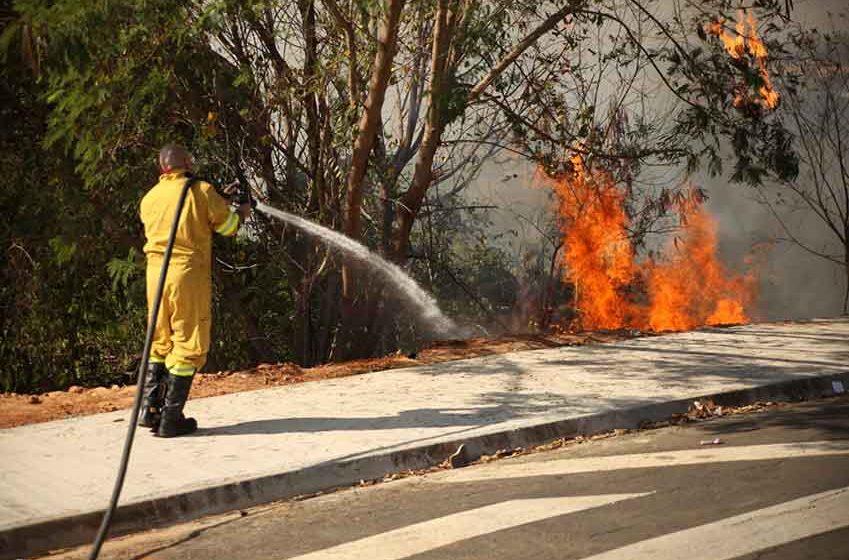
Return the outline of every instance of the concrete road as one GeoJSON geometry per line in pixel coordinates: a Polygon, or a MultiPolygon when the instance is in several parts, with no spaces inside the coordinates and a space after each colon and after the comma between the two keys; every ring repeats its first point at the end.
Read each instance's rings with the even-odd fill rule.
{"type": "MultiPolygon", "coordinates": [[[[702,422],[694,425],[640,432],[510,459],[343,491],[297,502],[280,503],[112,541],[105,546],[102,558],[206,559],[210,558],[319,560],[365,558],[372,560],[414,559],[418,560],[519,558],[616,560],[725,559],[793,560],[800,559],[849,559],[849,400],[848,396],[702,422]]],[[[84,558],[87,547],[63,554],[62,558],[84,558]]]]}

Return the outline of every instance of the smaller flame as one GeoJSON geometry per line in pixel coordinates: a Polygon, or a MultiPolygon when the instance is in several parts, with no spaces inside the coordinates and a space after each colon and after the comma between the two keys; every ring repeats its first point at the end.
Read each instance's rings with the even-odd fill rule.
{"type": "MultiPolygon", "coordinates": [[[[747,17],[749,26],[749,31],[747,35],[747,40],[749,53],[757,59],[765,59],[767,56],[767,49],[757,34],[756,27],[756,23],[753,15],[750,12],[747,17]]],[[[742,36],[742,26],[738,23],[738,35],[742,36]]]]}
{"type": "Polygon", "coordinates": [[[713,314],[706,319],[706,324],[711,325],[738,324],[742,324],[748,322],[748,318],[740,301],[729,299],[721,299],[716,304],[716,308],[713,314]]]}
{"type": "Polygon", "coordinates": [[[717,225],[704,208],[699,198],[690,195],[680,206],[679,212],[683,229],[680,237],[668,245],[661,260],[648,265],[648,284],[650,300],[649,325],[654,331],[675,330],[688,330],[703,324],[711,325],[747,323],[750,319],[744,309],[755,300],[756,278],[752,271],[742,275],[730,273],[718,257],[717,225]]]}
{"type": "Polygon", "coordinates": [[[711,35],[717,36],[722,42],[726,50],[733,58],[738,59],[742,58],[745,53],[744,32],[744,24],[742,19],[742,15],[738,12],[738,22],[735,26],[736,36],[729,34],[725,29],[726,18],[722,17],[706,25],[706,32],[711,35]]]}
{"type": "Polygon", "coordinates": [[[770,109],[774,109],[778,104],[779,96],[772,84],[766,65],[768,52],[766,46],[757,33],[757,24],[753,14],[738,10],[734,36],[725,30],[726,19],[721,17],[705,26],[706,33],[718,37],[731,57],[736,60],[742,60],[747,53],[753,58],[756,65],[763,84],[758,90],[759,97],[752,99],[748,92],[746,87],[741,85],[736,88],[733,100],[734,107],[740,108],[749,103],[761,104],[770,109]]]}

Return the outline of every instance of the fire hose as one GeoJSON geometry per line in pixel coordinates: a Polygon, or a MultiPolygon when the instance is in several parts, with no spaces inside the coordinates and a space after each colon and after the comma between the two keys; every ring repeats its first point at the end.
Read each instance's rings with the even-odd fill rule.
{"type": "Polygon", "coordinates": [[[109,505],[105,512],[89,558],[93,560],[97,558],[108,533],[124,483],[145,387],[145,380],[154,333],[156,323],[158,316],[176,234],[187,195],[192,185],[197,180],[188,177],[181,191],[163,258],[163,262],[149,319],[144,348],[138,372],[137,390],[130,418],[118,472],[109,505]]]}
{"type": "MultiPolygon", "coordinates": [[[[105,511],[89,557],[90,560],[96,560],[107,537],[124,483],[145,387],[146,374],[156,324],[176,235],[186,198],[191,187],[198,180],[194,177],[189,177],[182,188],[163,257],[163,261],[147,329],[144,348],[138,372],[137,389],[130,417],[118,472],[108,507],[105,511]]],[[[237,203],[254,203],[247,182],[235,182],[228,186],[232,191],[235,187],[235,194],[230,198],[237,203]]]]}

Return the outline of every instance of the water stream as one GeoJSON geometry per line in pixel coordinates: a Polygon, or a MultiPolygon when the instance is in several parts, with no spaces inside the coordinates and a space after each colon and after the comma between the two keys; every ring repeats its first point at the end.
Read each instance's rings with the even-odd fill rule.
{"type": "Polygon", "coordinates": [[[256,206],[257,210],[267,215],[285,222],[321,239],[325,243],[345,253],[345,255],[361,263],[378,272],[394,286],[398,288],[400,297],[420,314],[421,319],[433,330],[435,335],[447,338],[458,336],[457,326],[451,319],[443,314],[433,297],[424,290],[407,274],[397,265],[387,261],[380,256],[370,251],[367,247],[340,233],[287,212],[279,210],[260,202],[256,206]]]}

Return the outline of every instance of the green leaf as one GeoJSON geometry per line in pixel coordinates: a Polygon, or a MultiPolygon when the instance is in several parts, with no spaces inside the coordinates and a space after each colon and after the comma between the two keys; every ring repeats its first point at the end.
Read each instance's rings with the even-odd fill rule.
{"type": "Polygon", "coordinates": [[[77,251],[77,242],[66,243],[60,236],[52,237],[48,242],[49,246],[52,251],[54,260],[60,267],[70,262],[74,257],[77,251]]]}

